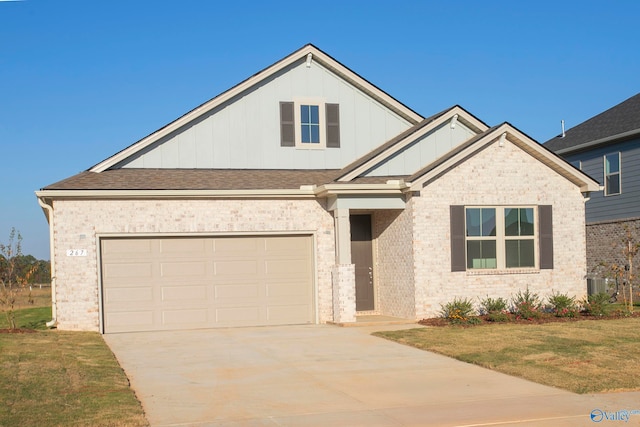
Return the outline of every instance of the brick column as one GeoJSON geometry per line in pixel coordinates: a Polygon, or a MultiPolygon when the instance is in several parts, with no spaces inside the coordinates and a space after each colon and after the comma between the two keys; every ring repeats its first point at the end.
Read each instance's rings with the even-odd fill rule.
{"type": "Polygon", "coordinates": [[[356,307],[355,292],[355,266],[352,264],[339,264],[332,267],[333,303],[333,321],[337,323],[351,322],[355,322],[356,307]]]}

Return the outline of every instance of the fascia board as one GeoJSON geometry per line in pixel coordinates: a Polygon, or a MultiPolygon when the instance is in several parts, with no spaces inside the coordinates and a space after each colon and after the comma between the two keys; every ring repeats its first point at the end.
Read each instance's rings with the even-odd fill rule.
{"type": "Polygon", "coordinates": [[[581,144],[575,146],[569,147],[555,151],[556,154],[561,155],[584,150],[621,139],[630,138],[637,135],[640,135],[640,129],[635,129],[630,131],[614,135],[591,141],[581,144]]]}
{"type": "Polygon", "coordinates": [[[475,128],[482,132],[488,129],[487,125],[481,122],[469,114],[459,106],[456,106],[418,131],[408,136],[381,153],[350,172],[340,177],[338,181],[343,181],[347,182],[352,180],[379,164],[403,149],[408,145],[433,130],[452,119],[457,113],[458,120],[475,128]]]}
{"type": "Polygon", "coordinates": [[[162,128],[112,156],[89,169],[92,172],[101,172],[124,160],[130,156],[142,150],[188,123],[198,118],[227,101],[294,63],[306,57],[309,53],[324,66],[337,73],[352,84],[389,107],[401,116],[413,123],[418,123],[422,117],[355,73],[312,45],[307,45],[267,68],[203,104],[162,128]]]}
{"type": "Polygon", "coordinates": [[[38,198],[46,198],[55,200],[62,199],[185,199],[208,198],[272,198],[276,197],[299,198],[315,198],[315,193],[313,189],[295,190],[273,190],[268,190],[43,190],[35,192],[38,198]]]}
{"type": "Polygon", "coordinates": [[[328,184],[320,186],[316,188],[316,197],[323,198],[332,195],[358,195],[391,194],[399,194],[404,192],[408,188],[407,184],[402,181],[383,184],[328,184]]]}
{"type": "Polygon", "coordinates": [[[580,187],[581,192],[593,192],[601,190],[599,183],[587,175],[583,172],[578,170],[556,154],[552,152],[542,145],[532,140],[527,136],[515,128],[509,126],[508,133],[515,137],[514,143],[525,151],[533,156],[580,187]]]}
{"type": "Polygon", "coordinates": [[[423,175],[420,179],[416,180],[411,183],[411,191],[418,191],[423,187],[424,183],[431,180],[470,155],[482,149],[490,143],[497,141],[506,132],[508,140],[550,168],[571,181],[579,187],[581,192],[585,192],[600,191],[600,185],[595,181],[582,172],[575,169],[571,165],[536,142],[530,139],[529,137],[507,123],[504,123],[476,142],[443,162],[423,175]]]}

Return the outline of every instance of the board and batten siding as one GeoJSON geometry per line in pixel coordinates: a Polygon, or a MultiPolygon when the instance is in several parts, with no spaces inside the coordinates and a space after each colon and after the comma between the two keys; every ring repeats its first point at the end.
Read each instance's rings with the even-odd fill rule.
{"type": "Polygon", "coordinates": [[[260,169],[339,169],[410,127],[410,123],[318,63],[314,61],[308,69],[302,61],[281,71],[265,82],[243,93],[149,147],[140,154],[116,166],[126,168],[237,168],[260,169]],[[298,149],[294,147],[281,147],[280,122],[280,102],[296,100],[339,104],[340,148],[312,149],[298,149]]]}
{"type": "Polygon", "coordinates": [[[449,123],[444,123],[424,136],[403,149],[398,153],[365,174],[365,176],[382,176],[409,175],[419,170],[449,152],[454,148],[476,135],[471,129],[458,122],[453,130],[449,123]]]}
{"type": "Polygon", "coordinates": [[[605,196],[604,191],[591,193],[590,199],[586,204],[586,223],[640,217],[640,138],[628,141],[610,145],[579,153],[567,155],[565,159],[570,162],[580,160],[583,171],[604,186],[604,156],[610,154],[621,153],[621,194],[605,196]]]}

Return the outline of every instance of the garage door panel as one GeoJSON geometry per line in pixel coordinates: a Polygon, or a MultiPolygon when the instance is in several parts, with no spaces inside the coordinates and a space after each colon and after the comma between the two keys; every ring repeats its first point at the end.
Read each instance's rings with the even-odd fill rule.
{"type": "Polygon", "coordinates": [[[237,277],[240,281],[243,277],[260,274],[259,261],[253,260],[225,260],[223,261],[218,261],[214,262],[214,275],[219,276],[237,277]]]}
{"type": "Polygon", "coordinates": [[[168,286],[162,287],[162,301],[185,301],[189,300],[202,301],[206,301],[207,297],[207,287],[203,285],[199,286],[185,286],[168,286]]]}
{"type": "Polygon", "coordinates": [[[110,303],[122,303],[133,302],[137,303],[146,302],[151,302],[153,299],[153,288],[148,286],[140,287],[132,287],[114,288],[110,288],[105,291],[105,302],[110,303]]]}
{"type": "Polygon", "coordinates": [[[162,324],[166,326],[179,325],[183,326],[192,325],[192,327],[196,328],[207,323],[207,314],[208,310],[205,308],[200,309],[172,310],[162,311],[162,324]]]}
{"type": "Polygon", "coordinates": [[[103,255],[107,255],[111,258],[122,258],[126,259],[132,255],[139,257],[146,255],[150,258],[153,251],[152,248],[152,241],[141,239],[114,239],[112,240],[103,240],[103,244],[101,249],[103,255]]]}
{"type": "Polygon", "coordinates": [[[314,319],[313,300],[313,254],[310,236],[226,237],[210,238],[174,238],[102,239],[103,319],[105,332],[184,329],[217,327],[312,323],[314,319]],[[143,249],[141,253],[135,254],[137,248],[143,249]]]}
{"type": "Polygon", "coordinates": [[[159,248],[160,253],[171,257],[176,256],[182,257],[199,256],[203,253],[207,252],[207,245],[208,241],[207,239],[193,238],[189,239],[179,238],[174,238],[172,239],[164,239],[160,241],[159,248]]]}
{"type": "Polygon", "coordinates": [[[215,311],[215,316],[216,322],[226,325],[231,325],[235,324],[240,325],[255,325],[259,323],[261,319],[260,311],[260,307],[256,306],[250,307],[240,307],[217,308],[215,311]]]}
{"type": "Polygon", "coordinates": [[[260,285],[257,283],[250,283],[246,284],[239,284],[217,285],[214,287],[215,299],[221,302],[226,299],[234,299],[257,298],[260,294],[260,285]]]}
{"type": "Polygon", "coordinates": [[[297,305],[282,305],[270,306],[267,310],[268,314],[267,315],[270,322],[277,324],[295,324],[299,318],[304,317],[309,315],[309,306],[305,304],[301,304],[297,305]]]}
{"type": "Polygon", "coordinates": [[[115,263],[106,265],[103,269],[103,278],[110,279],[118,279],[125,278],[123,279],[142,278],[152,278],[153,274],[153,267],[152,263],[145,263],[115,263]]]}
{"type": "Polygon", "coordinates": [[[160,265],[161,276],[169,278],[198,277],[203,277],[206,273],[207,266],[205,261],[198,262],[181,261],[179,262],[162,262],[160,265]]]}

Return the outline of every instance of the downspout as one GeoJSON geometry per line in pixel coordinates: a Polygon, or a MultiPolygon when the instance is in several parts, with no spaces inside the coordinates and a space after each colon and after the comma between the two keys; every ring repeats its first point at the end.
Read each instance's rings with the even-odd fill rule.
{"type": "Polygon", "coordinates": [[[57,322],[57,310],[56,287],[55,259],[54,248],[54,235],[53,212],[53,206],[45,203],[42,198],[38,197],[38,202],[41,207],[47,211],[48,223],[49,223],[50,245],[50,262],[51,284],[52,312],[52,320],[46,323],[47,328],[52,328],[56,326],[57,322]]]}

